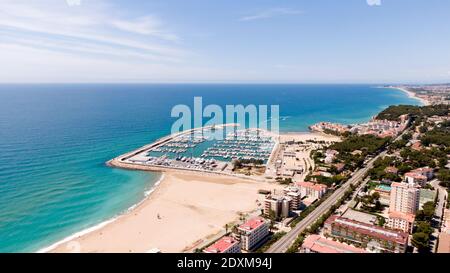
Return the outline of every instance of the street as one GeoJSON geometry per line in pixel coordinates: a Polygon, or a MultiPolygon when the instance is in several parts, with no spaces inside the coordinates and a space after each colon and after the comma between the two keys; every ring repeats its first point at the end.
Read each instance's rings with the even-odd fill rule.
{"type": "Polygon", "coordinates": [[[365,167],[355,172],[355,174],[329,197],[320,205],[300,222],[290,231],[278,241],[273,244],[265,253],[285,253],[295,240],[298,236],[302,232],[316,221],[334,205],[339,199],[343,197],[345,193],[350,187],[350,185],[355,184],[363,179],[367,172],[373,167],[373,163],[379,158],[385,155],[387,153],[384,151],[369,161],[365,167]]]}

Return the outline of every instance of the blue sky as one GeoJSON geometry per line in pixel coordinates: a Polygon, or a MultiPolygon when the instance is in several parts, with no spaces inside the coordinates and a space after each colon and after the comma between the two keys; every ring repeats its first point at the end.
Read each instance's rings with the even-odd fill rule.
{"type": "Polygon", "coordinates": [[[297,83],[370,83],[405,82],[450,82],[450,2],[438,0],[249,0],[242,1],[226,0],[58,0],[0,0],[0,59],[4,68],[0,74],[0,82],[252,82],[297,83]]]}

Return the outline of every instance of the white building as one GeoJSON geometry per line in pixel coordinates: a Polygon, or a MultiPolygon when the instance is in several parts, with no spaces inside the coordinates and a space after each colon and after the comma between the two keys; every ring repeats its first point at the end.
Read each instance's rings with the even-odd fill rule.
{"type": "Polygon", "coordinates": [[[415,218],[414,214],[403,213],[399,212],[390,212],[388,222],[386,226],[392,229],[396,230],[400,230],[404,232],[409,233],[411,234],[413,231],[413,227],[415,218]]]}
{"type": "Polygon", "coordinates": [[[241,240],[241,245],[242,249],[248,251],[252,249],[259,243],[269,235],[269,226],[267,222],[261,217],[257,217],[248,221],[242,225],[237,228],[239,232],[241,240]]]}
{"type": "Polygon", "coordinates": [[[413,172],[409,172],[405,174],[405,182],[410,183],[408,184],[414,185],[425,186],[428,180],[427,177],[419,173],[413,172]]]}
{"type": "Polygon", "coordinates": [[[339,152],[335,150],[328,149],[325,154],[325,156],[324,163],[329,164],[331,164],[336,157],[337,154],[339,154],[339,152]]]}
{"type": "Polygon", "coordinates": [[[279,218],[288,218],[291,210],[292,199],[288,196],[279,196],[269,195],[265,197],[264,206],[264,216],[267,217],[271,217],[273,216],[278,219],[279,218]]]}
{"type": "Polygon", "coordinates": [[[418,187],[414,185],[406,183],[397,183],[395,182],[391,184],[390,207],[389,212],[399,212],[404,213],[411,214],[415,215],[419,208],[420,196],[420,191],[418,187]]]}
{"type": "Polygon", "coordinates": [[[432,179],[434,175],[434,171],[433,169],[428,167],[423,167],[425,168],[419,168],[412,171],[412,172],[420,174],[426,177],[428,181],[432,179]]]}
{"type": "Polygon", "coordinates": [[[301,206],[301,195],[299,191],[291,191],[286,193],[286,194],[290,199],[291,197],[290,208],[292,210],[298,210],[301,206]]]}
{"type": "Polygon", "coordinates": [[[306,196],[315,198],[316,199],[320,199],[325,194],[327,190],[327,186],[322,184],[318,184],[310,182],[299,182],[295,184],[299,189],[302,197],[306,196]]]}

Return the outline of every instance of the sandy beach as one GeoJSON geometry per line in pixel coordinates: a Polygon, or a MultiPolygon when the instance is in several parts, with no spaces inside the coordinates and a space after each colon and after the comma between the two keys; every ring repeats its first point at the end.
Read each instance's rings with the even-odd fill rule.
{"type": "Polygon", "coordinates": [[[160,184],[148,198],[132,211],[119,217],[114,221],[96,230],[63,243],[54,248],[49,252],[82,252],[87,253],[102,252],[146,252],[153,248],[157,248],[164,252],[176,252],[191,251],[212,237],[223,232],[226,224],[239,220],[239,213],[249,213],[258,210],[257,200],[262,200],[263,196],[257,193],[259,189],[273,190],[282,188],[279,185],[236,178],[177,172],[166,172],[160,184]]]}
{"type": "MultiPolygon", "coordinates": [[[[162,179],[148,198],[133,209],[115,219],[89,231],[75,235],[48,248],[43,252],[59,252],[108,253],[115,252],[124,253],[142,253],[156,248],[164,252],[190,252],[204,245],[225,232],[225,225],[238,223],[242,214],[249,216],[259,214],[264,196],[259,194],[257,190],[280,190],[284,187],[273,182],[263,182],[255,177],[242,178],[229,175],[222,175],[210,173],[164,169],[162,179]]],[[[301,141],[312,140],[339,141],[338,137],[317,133],[290,133],[280,135],[280,141],[301,141]]],[[[130,168],[130,166],[121,166],[118,161],[114,166],[130,168]]],[[[309,159],[309,151],[304,157],[309,159]]],[[[141,170],[148,170],[144,165],[141,170]]]]}
{"type": "Polygon", "coordinates": [[[393,89],[396,89],[406,93],[411,98],[417,99],[417,100],[421,101],[423,105],[427,106],[430,105],[430,102],[424,99],[417,96],[416,95],[415,93],[408,90],[404,88],[398,87],[393,87],[393,89]]]}
{"type": "Polygon", "coordinates": [[[342,139],[340,137],[323,133],[317,132],[309,132],[299,133],[293,132],[295,133],[290,133],[280,134],[280,142],[296,141],[295,142],[303,141],[303,142],[311,140],[315,141],[319,141],[334,142],[339,141],[342,139]]]}

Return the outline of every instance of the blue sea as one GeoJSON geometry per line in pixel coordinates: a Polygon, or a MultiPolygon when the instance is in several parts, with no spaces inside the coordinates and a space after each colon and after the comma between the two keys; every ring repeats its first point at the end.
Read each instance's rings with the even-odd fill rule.
{"type": "Polygon", "coordinates": [[[141,201],[159,178],[158,174],[108,168],[105,164],[107,160],[148,143],[169,133],[175,119],[170,116],[172,106],[179,104],[192,105],[194,96],[202,96],[204,104],[280,105],[280,131],[307,131],[308,126],[319,121],[329,121],[349,124],[367,121],[387,106],[399,104],[421,104],[398,90],[378,88],[367,85],[257,85],[250,84],[228,85],[165,84],[137,85],[87,84],[53,85],[0,85],[0,252],[35,252],[82,230],[92,227],[125,212],[135,204],[141,201]]]}

